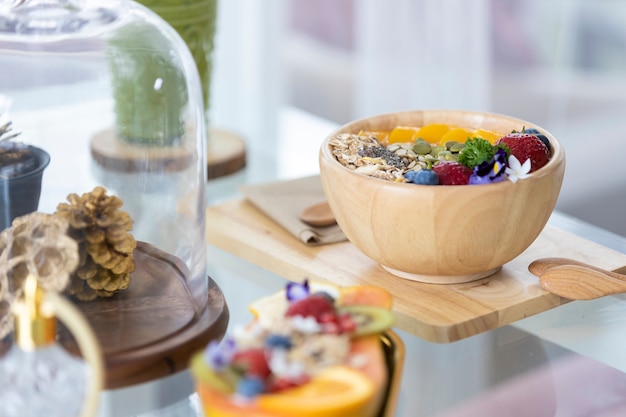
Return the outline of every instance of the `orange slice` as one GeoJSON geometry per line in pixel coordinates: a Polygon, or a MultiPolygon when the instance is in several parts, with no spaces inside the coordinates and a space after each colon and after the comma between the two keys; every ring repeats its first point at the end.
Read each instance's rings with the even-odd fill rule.
{"type": "Polygon", "coordinates": [[[360,130],[362,131],[359,131],[358,135],[368,135],[376,137],[379,142],[382,143],[386,143],[391,132],[387,131],[366,131],[360,130]]]}
{"type": "Polygon", "coordinates": [[[397,143],[408,143],[413,142],[416,134],[420,129],[416,127],[396,126],[390,133],[388,139],[388,144],[397,143]]]}
{"type": "Polygon", "coordinates": [[[414,139],[421,138],[426,141],[430,143],[437,144],[440,140],[443,135],[452,128],[446,124],[434,123],[426,125],[419,129],[414,139]]]}
{"type": "Polygon", "coordinates": [[[459,128],[454,128],[445,133],[441,138],[439,142],[440,145],[444,145],[447,142],[451,141],[455,141],[461,143],[465,143],[467,139],[473,136],[472,131],[468,129],[457,127],[459,128]]]}
{"type": "Polygon", "coordinates": [[[493,144],[500,138],[505,135],[500,134],[500,133],[488,130],[482,129],[478,129],[473,132],[472,137],[477,137],[482,138],[488,141],[493,144]]]}
{"type": "Polygon", "coordinates": [[[278,416],[290,417],[294,416],[303,417],[360,417],[372,415],[371,401],[375,393],[374,383],[362,373],[345,366],[336,366],[324,370],[314,377],[309,383],[277,393],[260,395],[256,400],[259,409],[268,412],[274,413],[278,416]]]}

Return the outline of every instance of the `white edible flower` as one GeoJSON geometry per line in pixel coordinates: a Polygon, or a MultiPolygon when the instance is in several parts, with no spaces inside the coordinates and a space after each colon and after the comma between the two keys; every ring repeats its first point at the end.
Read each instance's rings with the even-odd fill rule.
{"type": "Polygon", "coordinates": [[[318,333],[322,331],[322,326],[318,323],[314,317],[305,317],[297,315],[291,318],[291,323],[294,329],[300,332],[305,334],[309,334],[318,333]]]}
{"type": "Polygon", "coordinates": [[[305,374],[305,364],[299,361],[291,361],[288,359],[287,352],[283,349],[272,349],[271,356],[268,365],[272,372],[278,376],[281,377],[292,380],[296,380],[305,374]]]}
{"type": "Polygon", "coordinates": [[[233,330],[233,337],[236,341],[239,348],[243,350],[251,348],[262,347],[263,345],[263,338],[264,330],[260,324],[253,322],[249,326],[245,327],[241,325],[236,325],[233,330]]]}
{"type": "Polygon", "coordinates": [[[522,165],[520,162],[514,155],[510,155],[508,159],[508,166],[504,172],[508,175],[508,179],[513,182],[516,182],[517,180],[526,178],[530,176],[531,162],[529,158],[522,165]]]}

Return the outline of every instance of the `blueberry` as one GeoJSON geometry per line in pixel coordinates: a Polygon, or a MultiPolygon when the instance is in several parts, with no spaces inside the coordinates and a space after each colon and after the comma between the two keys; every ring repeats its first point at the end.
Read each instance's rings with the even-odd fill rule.
{"type": "Polygon", "coordinates": [[[548,149],[549,151],[550,149],[550,143],[548,139],[545,135],[541,134],[536,134],[537,137],[545,144],[548,149]]]}
{"type": "Polygon", "coordinates": [[[317,291],[312,294],[315,294],[320,295],[327,298],[328,300],[329,301],[334,304],[335,303],[335,299],[332,295],[325,291],[317,291]]]}
{"type": "Polygon", "coordinates": [[[535,134],[541,134],[541,133],[538,129],[532,128],[527,128],[529,129],[524,129],[524,133],[535,134]]]}
{"type": "Polygon", "coordinates": [[[237,393],[243,396],[248,398],[252,398],[264,392],[265,390],[265,385],[263,380],[257,377],[243,377],[239,382],[237,386],[237,393]]]}
{"type": "Polygon", "coordinates": [[[291,340],[288,336],[277,334],[271,334],[266,338],[265,345],[270,348],[280,348],[289,349],[293,346],[291,340]]]}
{"type": "Polygon", "coordinates": [[[416,184],[425,185],[439,185],[439,179],[437,175],[433,170],[429,169],[423,169],[418,171],[410,171],[404,174],[405,178],[406,178],[411,182],[416,184]]]}

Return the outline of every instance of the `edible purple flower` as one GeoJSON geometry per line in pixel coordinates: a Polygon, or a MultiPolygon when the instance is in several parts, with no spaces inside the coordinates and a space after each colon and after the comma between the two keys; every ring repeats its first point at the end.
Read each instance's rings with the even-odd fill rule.
{"type": "Polygon", "coordinates": [[[302,284],[294,282],[289,282],[286,287],[286,296],[288,301],[293,302],[306,298],[310,294],[310,290],[309,283],[307,279],[305,279],[302,284]]]}
{"type": "Polygon", "coordinates": [[[490,161],[486,161],[474,167],[474,169],[469,179],[469,184],[480,184],[497,183],[505,179],[506,159],[506,150],[499,148],[490,161]]]}
{"type": "Polygon", "coordinates": [[[236,351],[236,345],[235,340],[231,338],[228,338],[221,342],[219,342],[214,340],[210,342],[205,350],[204,354],[206,362],[208,363],[210,367],[217,371],[224,369],[231,361],[236,351]]]}

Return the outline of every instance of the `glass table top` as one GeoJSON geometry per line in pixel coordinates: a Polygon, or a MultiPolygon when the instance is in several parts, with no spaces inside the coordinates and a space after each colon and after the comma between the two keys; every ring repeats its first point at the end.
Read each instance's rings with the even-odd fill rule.
{"type": "MultiPolygon", "coordinates": [[[[504,327],[449,344],[434,344],[402,331],[397,331],[405,343],[406,356],[396,415],[400,417],[419,416],[537,416],[612,415],[616,415],[626,407],[626,357],[623,353],[626,323],[626,305],[623,294],[586,302],[573,302],[504,327]]],[[[210,181],[207,186],[207,204],[214,204],[240,196],[237,186],[282,179],[296,178],[317,173],[317,151],[322,140],[336,125],[293,108],[281,108],[274,122],[276,135],[261,147],[249,148],[247,167],[236,174],[210,181]]],[[[171,377],[127,389],[104,392],[100,416],[200,416],[189,375],[185,372],[171,377]]],[[[230,310],[230,326],[248,322],[250,317],[246,306],[253,300],[276,291],[284,286],[285,279],[215,247],[208,246],[209,273],[225,294],[230,310]]],[[[626,252],[626,239],[555,211],[550,221],[551,224],[621,252],[626,252]]],[[[77,116],[75,130],[80,131],[90,122],[77,116]]],[[[48,113],[50,123],[46,129],[55,130],[54,114],[48,113]]]]}
{"type": "MultiPolygon", "coordinates": [[[[406,358],[396,416],[513,416],[596,415],[602,412],[613,413],[626,410],[626,357],[623,353],[626,324],[626,303],[624,294],[588,301],[575,301],[504,327],[449,344],[431,343],[406,332],[398,331],[406,346],[406,358]]],[[[256,183],[277,179],[288,179],[317,173],[316,158],[319,141],[334,128],[332,124],[295,109],[288,108],[281,111],[278,143],[288,143],[277,147],[275,167],[279,167],[273,176],[255,173],[264,163],[253,160],[246,171],[218,183],[209,183],[207,199],[210,205],[239,195],[236,188],[239,183],[256,183]],[[289,145],[289,138],[298,137],[299,147],[289,145]],[[295,160],[301,162],[290,167],[289,162],[295,160]]],[[[209,246],[211,275],[224,291],[231,310],[231,323],[246,323],[250,317],[246,307],[252,300],[282,288],[285,279],[220,249],[209,246]]],[[[626,253],[626,239],[622,237],[556,211],[551,218],[549,224],[618,251],[626,253]]]]}

